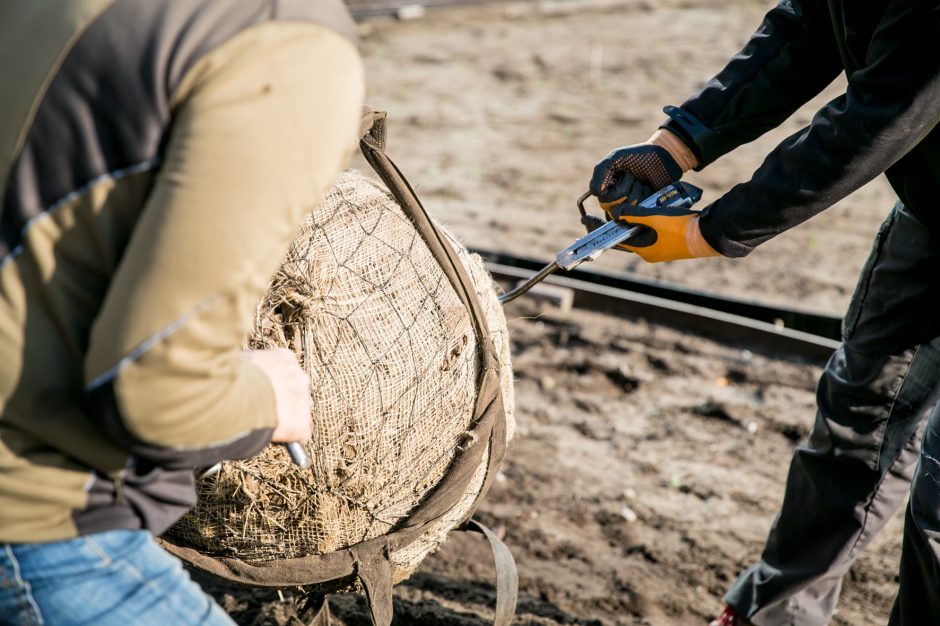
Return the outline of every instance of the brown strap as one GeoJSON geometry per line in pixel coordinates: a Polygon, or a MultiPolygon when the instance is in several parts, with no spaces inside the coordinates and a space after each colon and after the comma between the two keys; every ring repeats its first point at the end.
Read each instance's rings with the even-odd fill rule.
{"type": "Polygon", "coordinates": [[[356,570],[365,591],[374,626],[390,626],[393,618],[392,580],[392,568],[389,551],[387,547],[381,550],[367,549],[361,546],[351,548],[356,564],[356,570]]]}
{"type": "Polygon", "coordinates": [[[471,514],[488,490],[505,453],[505,414],[503,409],[498,376],[500,367],[473,284],[455,251],[431,219],[410,184],[384,150],[386,138],[385,116],[367,109],[363,117],[367,120],[372,120],[372,127],[363,136],[360,146],[364,156],[389,189],[405,213],[413,223],[470,313],[479,346],[483,372],[477,398],[478,406],[498,402],[496,421],[488,439],[490,454],[487,474],[478,498],[471,510],[471,514]],[[487,371],[496,372],[496,385],[485,385],[487,371]]]}
{"type": "MultiPolygon", "coordinates": [[[[360,144],[364,156],[389,189],[407,217],[412,221],[431,252],[445,273],[450,283],[468,310],[478,336],[478,345],[491,347],[485,319],[470,280],[457,255],[439,229],[430,218],[410,184],[395,164],[384,151],[385,135],[384,118],[380,118],[380,122],[374,125],[372,130],[364,136],[360,144]]],[[[495,352],[490,348],[484,358],[495,360],[495,352]]]]}
{"type": "Polygon", "coordinates": [[[384,151],[387,137],[386,123],[387,117],[387,113],[383,111],[377,111],[367,106],[364,107],[361,119],[359,136],[361,142],[368,136],[378,149],[384,151]]]}
{"type": "Polygon", "coordinates": [[[221,578],[245,585],[273,588],[284,588],[312,586],[353,577],[356,572],[355,560],[349,550],[340,550],[320,555],[277,560],[255,564],[249,564],[237,558],[207,555],[188,546],[179,543],[175,537],[162,537],[157,540],[164,549],[200,570],[221,578]]]}
{"type": "Polygon", "coordinates": [[[504,542],[487,527],[478,521],[471,519],[464,528],[467,531],[480,533],[487,539],[492,552],[496,573],[496,606],[494,622],[494,626],[509,626],[514,619],[518,598],[518,572],[516,564],[511,552],[504,542]]]}

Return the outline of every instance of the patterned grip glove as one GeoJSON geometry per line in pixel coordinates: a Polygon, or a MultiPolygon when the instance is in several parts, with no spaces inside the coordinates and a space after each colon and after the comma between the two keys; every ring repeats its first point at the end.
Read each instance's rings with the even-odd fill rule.
{"type": "Polygon", "coordinates": [[[660,146],[647,143],[618,148],[609,154],[595,166],[590,183],[590,190],[594,195],[603,200],[606,192],[612,187],[633,178],[656,191],[681,178],[683,170],[667,150],[660,146]]]}

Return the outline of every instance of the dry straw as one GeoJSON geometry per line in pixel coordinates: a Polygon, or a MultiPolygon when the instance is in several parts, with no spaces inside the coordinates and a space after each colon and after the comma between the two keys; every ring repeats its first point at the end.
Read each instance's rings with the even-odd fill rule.
{"type": "MultiPolygon", "coordinates": [[[[234,557],[251,564],[331,552],[389,532],[441,479],[464,440],[474,406],[479,366],[471,317],[414,227],[384,188],[357,172],[346,172],[303,224],[267,294],[258,307],[250,348],[290,347],[311,377],[313,438],[308,447],[314,465],[308,470],[297,469],[280,447],[270,446],[259,456],[243,462],[225,462],[218,473],[199,482],[200,503],[169,532],[207,555],[234,557]]],[[[512,437],[512,379],[506,323],[490,277],[480,259],[451,238],[474,284],[502,366],[501,387],[507,414],[507,437],[512,437]]],[[[466,515],[480,491],[487,470],[485,457],[462,501],[418,541],[392,555],[396,581],[406,578],[466,515]]]]}

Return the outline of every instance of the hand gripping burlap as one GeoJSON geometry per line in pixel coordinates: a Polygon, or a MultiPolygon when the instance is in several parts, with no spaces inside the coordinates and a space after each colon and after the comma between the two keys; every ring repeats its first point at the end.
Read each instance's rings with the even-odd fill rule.
{"type": "MultiPolygon", "coordinates": [[[[170,530],[164,540],[165,548],[197,567],[224,578],[256,586],[332,590],[360,583],[370,602],[375,625],[391,624],[391,586],[413,572],[424,557],[443,542],[448,532],[468,520],[495,475],[512,432],[512,383],[506,322],[484,265],[430,219],[411,188],[384,152],[385,113],[365,111],[361,149],[389,191],[356,172],[345,172],[302,226],[258,311],[251,348],[290,347],[311,377],[314,437],[307,447],[314,465],[306,471],[293,466],[281,446],[269,446],[261,455],[243,462],[225,462],[217,473],[199,481],[200,503],[170,530]]],[[[497,621],[509,623],[515,592],[504,574],[498,585],[509,589],[511,598],[499,601],[497,621]]]]}

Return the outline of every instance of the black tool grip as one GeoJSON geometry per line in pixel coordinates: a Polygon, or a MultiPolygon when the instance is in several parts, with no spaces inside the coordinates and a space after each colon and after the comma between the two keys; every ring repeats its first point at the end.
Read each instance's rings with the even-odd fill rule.
{"type": "Polygon", "coordinates": [[[608,223],[604,219],[590,214],[586,214],[580,217],[581,224],[585,226],[588,233],[590,233],[608,223]]]}

